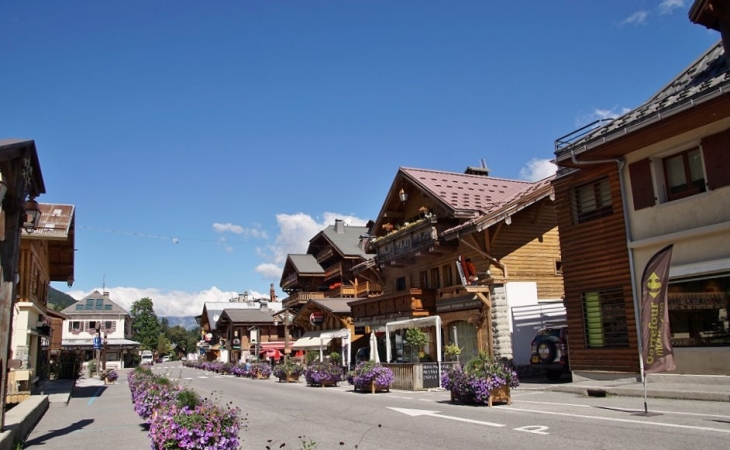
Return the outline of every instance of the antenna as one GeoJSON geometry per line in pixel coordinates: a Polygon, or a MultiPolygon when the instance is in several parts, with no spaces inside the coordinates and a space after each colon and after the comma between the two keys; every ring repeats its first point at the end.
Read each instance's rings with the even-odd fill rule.
{"type": "Polygon", "coordinates": [[[106,291],[105,290],[105,274],[103,275],[102,284],[102,292],[106,291]]]}

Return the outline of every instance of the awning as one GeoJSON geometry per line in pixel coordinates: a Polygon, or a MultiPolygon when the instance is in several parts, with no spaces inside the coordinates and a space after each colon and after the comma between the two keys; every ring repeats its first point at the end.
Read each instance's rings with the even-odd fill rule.
{"type": "MultiPolygon", "coordinates": [[[[260,350],[279,350],[283,351],[284,349],[284,342],[264,342],[258,344],[260,350]]],[[[250,346],[255,346],[255,343],[250,346]]]]}
{"type": "Polygon", "coordinates": [[[321,338],[320,336],[331,332],[333,330],[321,330],[319,331],[313,331],[307,332],[292,345],[292,349],[299,350],[307,350],[318,349],[321,347],[326,347],[332,339],[331,337],[327,337],[321,338]]]}

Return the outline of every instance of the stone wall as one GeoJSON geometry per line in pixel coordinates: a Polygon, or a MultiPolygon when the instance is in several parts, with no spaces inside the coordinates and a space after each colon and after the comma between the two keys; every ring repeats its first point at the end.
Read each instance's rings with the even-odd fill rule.
{"type": "Polygon", "coordinates": [[[510,312],[504,285],[493,285],[491,293],[492,307],[492,334],[493,332],[495,358],[505,358],[511,361],[513,358],[512,339],[509,326],[509,318],[510,312]]]}

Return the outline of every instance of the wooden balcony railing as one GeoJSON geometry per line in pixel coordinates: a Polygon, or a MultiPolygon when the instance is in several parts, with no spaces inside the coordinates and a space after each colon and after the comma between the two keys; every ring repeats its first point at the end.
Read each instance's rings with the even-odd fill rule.
{"type": "Polygon", "coordinates": [[[290,294],[282,303],[284,307],[288,307],[293,305],[306,303],[309,299],[320,299],[325,298],[325,292],[313,292],[301,291],[299,292],[295,292],[290,294]]]}
{"type": "Polygon", "coordinates": [[[382,284],[368,281],[364,283],[360,283],[356,286],[356,290],[355,297],[369,297],[382,294],[383,288],[382,284]]]}
{"type": "Polygon", "coordinates": [[[343,275],[342,274],[342,262],[334,264],[326,269],[325,270],[325,280],[328,280],[335,277],[343,275]]]}
{"type": "Polygon", "coordinates": [[[412,288],[396,295],[390,295],[386,297],[380,296],[356,301],[351,304],[352,308],[353,317],[371,317],[383,315],[401,314],[405,314],[413,316],[428,315],[436,307],[436,291],[431,289],[412,288]]]}
{"type": "Polygon", "coordinates": [[[376,240],[373,244],[376,250],[376,261],[381,264],[391,261],[401,256],[426,248],[433,246],[438,245],[438,233],[436,227],[437,220],[435,216],[431,216],[402,228],[376,240]]]}
{"type": "Polygon", "coordinates": [[[287,277],[282,284],[282,288],[286,288],[296,283],[298,274],[295,272],[287,276],[287,277]]]}
{"type": "Polygon", "coordinates": [[[325,261],[333,256],[334,252],[332,247],[329,247],[324,249],[316,255],[316,259],[318,263],[325,261]]]}

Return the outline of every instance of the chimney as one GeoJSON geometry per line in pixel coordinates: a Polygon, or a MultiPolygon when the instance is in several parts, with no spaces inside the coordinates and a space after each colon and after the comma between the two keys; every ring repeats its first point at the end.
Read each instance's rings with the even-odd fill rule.
{"type": "Polygon", "coordinates": [[[344,234],[345,230],[344,231],[345,224],[343,220],[341,219],[335,219],[334,231],[339,234],[344,234]]]}
{"type": "Polygon", "coordinates": [[[476,175],[488,177],[490,171],[487,167],[484,159],[480,159],[481,167],[469,166],[465,169],[465,174],[476,175]]]}
{"type": "Polygon", "coordinates": [[[270,285],[270,302],[275,302],[277,301],[277,297],[275,291],[274,285],[272,282],[270,285]]]}

